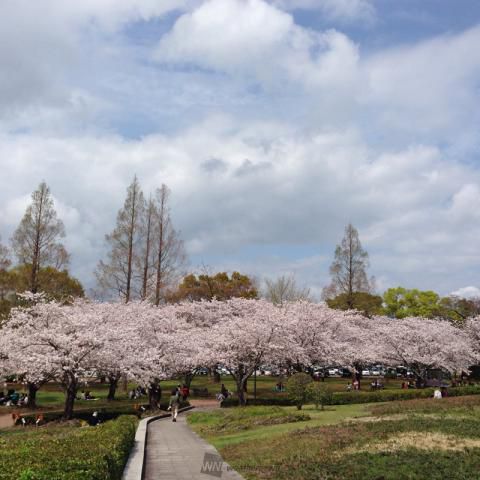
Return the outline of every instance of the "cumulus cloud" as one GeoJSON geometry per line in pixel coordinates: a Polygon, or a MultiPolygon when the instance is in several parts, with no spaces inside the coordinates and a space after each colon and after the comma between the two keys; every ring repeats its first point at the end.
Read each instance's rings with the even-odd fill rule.
{"type": "Polygon", "coordinates": [[[295,24],[293,16],[261,0],[209,0],[196,9],[183,15],[178,19],[170,32],[163,36],[155,53],[155,60],[162,62],[192,64],[237,75],[249,76],[267,85],[277,85],[289,80],[309,85],[317,85],[334,88],[342,84],[352,87],[351,79],[355,72],[358,55],[356,46],[344,35],[337,31],[318,32],[303,28],[295,24]]]}
{"type": "Polygon", "coordinates": [[[372,0],[275,0],[274,3],[284,9],[296,10],[294,9],[318,10],[330,20],[340,21],[345,23],[362,22],[373,23],[376,19],[376,10],[372,0]]]}
{"type": "Polygon", "coordinates": [[[216,268],[248,269],[259,277],[293,273],[316,292],[327,282],[328,264],[348,222],[356,224],[382,288],[399,285],[435,289],[444,294],[462,285],[475,285],[480,264],[478,253],[480,199],[478,157],[480,55],[475,47],[480,41],[479,27],[387,48],[362,49],[361,40],[354,41],[340,28],[346,22],[374,20],[377,14],[371,1],[298,0],[269,2],[262,0],[139,0],[68,2],[53,0],[34,4],[23,0],[7,3],[0,18],[0,134],[0,163],[3,181],[0,191],[0,234],[8,239],[20,219],[31,193],[44,178],[50,186],[67,229],[67,246],[72,252],[73,272],[90,286],[94,265],[104,253],[103,235],[111,230],[131,178],[137,172],[146,192],[166,182],[172,190],[173,215],[195,263],[202,261],[216,268]],[[295,15],[299,8],[315,8],[336,27],[325,31],[301,25],[295,15]]]}
{"type": "Polygon", "coordinates": [[[468,299],[471,298],[480,298],[480,288],[473,286],[469,286],[458,289],[450,294],[450,295],[468,299]]]}
{"type": "MultiPolygon", "coordinates": [[[[375,273],[387,277],[393,282],[426,288],[433,283],[443,289],[472,275],[478,266],[477,241],[480,231],[478,224],[459,225],[449,213],[453,205],[461,209],[458,196],[475,179],[480,182],[479,173],[465,165],[446,162],[438,149],[422,146],[412,147],[404,151],[378,154],[367,146],[355,131],[319,132],[299,138],[294,128],[287,125],[235,125],[234,120],[225,118],[222,125],[213,119],[174,135],[152,135],[137,141],[127,141],[116,136],[52,139],[28,137],[3,139],[3,153],[12,160],[3,169],[9,178],[14,170],[18,180],[0,193],[0,203],[23,206],[29,192],[36,186],[38,178],[45,178],[51,187],[68,230],[67,244],[72,250],[75,268],[92,271],[103,250],[103,235],[113,227],[116,211],[122,204],[126,188],[134,173],[138,175],[146,192],[165,182],[173,191],[173,219],[183,233],[190,255],[207,260],[215,252],[219,264],[236,264],[227,257],[238,255],[247,245],[260,248],[283,244],[281,251],[313,244],[322,254],[322,275],[305,268],[305,276],[312,280],[312,287],[321,288],[335,244],[340,240],[344,226],[349,220],[358,226],[365,246],[370,252],[375,273]],[[39,157],[45,160],[34,169],[30,169],[39,157]]],[[[20,219],[20,208],[9,207],[10,219],[15,211],[20,219]]],[[[12,219],[7,223],[2,221],[2,229],[13,229],[12,219]]],[[[264,264],[257,262],[257,273],[264,264]]],[[[302,256],[294,261],[302,265],[302,256]]],[[[264,253],[266,265],[270,254],[264,253]]],[[[307,260],[312,253],[302,253],[307,260]]]]}

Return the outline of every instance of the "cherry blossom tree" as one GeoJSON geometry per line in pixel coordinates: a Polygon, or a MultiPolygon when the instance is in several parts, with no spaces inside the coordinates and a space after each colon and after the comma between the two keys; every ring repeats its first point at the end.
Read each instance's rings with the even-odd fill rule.
{"type": "Polygon", "coordinates": [[[467,320],[464,330],[470,341],[471,348],[475,357],[475,362],[471,362],[478,364],[480,361],[480,316],[476,316],[467,320]]]}
{"type": "Polygon", "coordinates": [[[339,350],[343,347],[338,334],[340,323],[344,316],[344,312],[340,312],[329,308],[323,304],[319,304],[303,301],[286,303],[278,311],[283,333],[287,337],[289,342],[288,347],[283,354],[285,362],[295,370],[300,372],[314,365],[323,366],[334,363],[338,363],[339,350]]]}
{"type": "Polygon", "coordinates": [[[285,343],[288,337],[282,334],[279,309],[265,300],[250,300],[238,298],[233,298],[224,302],[215,302],[223,321],[212,326],[207,337],[205,338],[203,350],[199,353],[199,357],[204,357],[204,363],[212,365],[216,363],[222,363],[236,382],[239,405],[246,405],[245,390],[247,381],[257,367],[263,363],[278,363],[283,360],[285,349],[285,343]]]}
{"type": "Polygon", "coordinates": [[[384,356],[385,361],[393,365],[401,364],[406,366],[414,373],[420,385],[424,383],[428,369],[437,368],[442,368],[452,373],[466,371],[475,361],[475,353],[467,331],[463,330],[444,320],[437,320],[415,317],[411,317],[403,319],[384,319],[377,329],[383,340],[384,356]]]}
{"type": "Polygon", "coordinates": [[[148,389],[150,408],[160,408],[161,390],[160,382],[173,376],[176,370],[175,364],[177,354],[180,350],[182,337],[180,333],[185,326],[185,322],[178,315],[174,305],[169,305],[157,307],[146,302],[133,305],[135,315],[129,317],[134,319],[133,325],[129,326],[130,348],[131,353],[124,363],[124,367],[129,377],[136,380],[140,384],[148,389]]]}
{"type": "Polygon", "coordinates": [[[92,370],[92,354],[103,345],[103,336],[97,318],[96,305],[78,300],[72,305],[66,306],[56,302],[38,303],[28,308],[14,309],[2,330],[8,339],[9,359],[12,365],[20,370],[30,383],[37,385],[45,381],[46,376],[54,378],[60,382],[65,392],[64,419],[72,419],[74,403],[81,377],[86,375],[92,370]]]}
{"type": "Polygon", "coordinates": [[[480,317],[469,320],[463,329],[445,321],[420,318],[390,319],[383,317],[368,319],[355,312],[334,310],[325,305],[302,301],[274,305],[268,301],[235,298],[224,301],[205,301],[156,306],[148,302],[110,303],[93,303],[78,299],[69,305],[44,301],[36,296],[24,299],[24,307],[14,309],[2,329],[0,340],[0,373],[21,375],[28,387],[31,406],[35,405],[35,393],[45,383],[53,379],[60,382],[65,392],[64,418],[72,418],[75,397],[82,378],[95,375],[105,376],[109,382],[109,398],[113,399],[120,378],[124,375],[148,389],[150,408],[160,408],[162,380],[183,377],[188,385],[199,366],[213,368],[220,363],[228,370],[235,382],[240,406],[246,404],[245,392],[248,379],[261,364],[269,364],[301,371],[316,365],[340,364],[353,366],[360,371],[362,365],[377,362],[394,365],[405,364],[423,381],[428,368],[442,368],[452,372],[465,370],[480,358],[480,317]]]}

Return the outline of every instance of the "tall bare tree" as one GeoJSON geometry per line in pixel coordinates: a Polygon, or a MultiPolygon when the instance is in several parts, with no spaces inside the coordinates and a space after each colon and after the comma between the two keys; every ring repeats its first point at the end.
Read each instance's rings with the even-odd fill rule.
{"type": "Polygon", "coordinates": [[[139,182],[136,175],[127,190],[127,196],[123,207],[118,211],[116,225],[112,233],[106,235],[106,241],[110,247],[106,262],[100,260],[95,273],[98,284],[102,291],[108,291],[114,293],[127,303],[132,299],[135,292],[134,280],[140,276],[135,274],[134,267],[139,264],[136,259],[137,251],[141,236],[141,223],[143,215],[145,202],[139,182]]]}
{"type": "Polygon", "coordinates": [[[32,203],[28,206],[24,215],[11,240],[13,249],[20,264],[26,264],[30,266],[30,290],[35,293],[38,289],[38,272],[42,266],[54,266],[59,269],[65,267],[69,261],[69,256],[64,247],[58,240],[65,236],[64,224],[57,216],[49,188],[46,183],[42,182],[36,191],[32,192],[32,203]]]}
{"type": "Polygon", "coordinates": [[[186,256],[183,242],[180,237],[179,233],[173,227],[170,215],[169,199],[170,191],[167,186],[163,184],[162,187],[156,190],[155,199],[155,229],[156,245],[155,254],[156,258],[155,267],[155,276],[153,300],[157,306],[164,299],[165,290],[177,280],[181,274],[181,270],[186,261],[186,256]]]}
{"type": "Polygon", "coordinates": [[[368,254],[363,248],[359,238],[358,231],[354,228],[352,224],[348,224],[345,229],[345,234],[340,244],[336,246],[334,260],[330,267],[330,273],[332,280],[330,285],[323,290],[323,298],[332,298],[341,294],[346,294],[348,303],[351,309],[354,307],[354,293],[359,292],[364,292],[371,293],[374,289],[374,278],[368,279],[366,271],[369,266],[368,254]]]}
{"type": "Polygon", "coordinates": [[[142,251],[137,260],[140,262],[139,269],[141,273],[141,299],[145,301],[148,297],[150,288],[152,283],[152,279],[155,267],[155,225],[157,213],[155,203],[151,196],[150,197],[144,208],[144,213],[141,224],[141,231],[142,235],[141,246],[142,251]]]}
{"type": "Polygon", "coordinates": [[[286,302],[304,300],[308,301],[312,300],[310,289],[298,287],[294,276],[281,276],[275,280],[265,279],[265,286],[263,296],[272,303],[280,305],[286,302]]]}

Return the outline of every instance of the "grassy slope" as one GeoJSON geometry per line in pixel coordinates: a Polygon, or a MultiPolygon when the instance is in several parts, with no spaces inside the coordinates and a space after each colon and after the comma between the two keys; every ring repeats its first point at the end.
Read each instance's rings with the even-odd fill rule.
{"type": "MultiPolygon", "coordinates": [[[[302,422],[292,422],[274,426],[250,424],[246,431],[235,431],[235,415],[248,416],[249,409],[235,413],[220,411],[202,418],[201,414],[191,415],[190,420],[193,428],[218,447],[224,458],[249,479],[353,479],[382,479],[386,480],[411,479],[480,479],[480,397],[467,397],[443,399],[437,402],[432,399],[396,402],[386,404],[338,406],[334,409],[316,413],[307,410],[313,419],[302,422]]],[[[251,408],[251,417],[261,414],[268,417],[268,407],[264,407],[263,413],[251,408]]]]}
{"type": "Polygon", "coordinates": [[[193,429],[218,448],[255,440],[269,440],[273,437],[297,430],[319,426],[334,424],[347,419],[369,415],[368,404],[354,404],[331,407],[326,407],[324,411],[315,410],[312,406],[305,407],[301,412],[297,411],[295,407],[251,407],[244,409],[237,408],[226,410],[218,410],[207,413],[194,412],[189,415],[188,420],[193,429]],[[283,412],[284,421],[276,423],[274,419],[282,416],[277,412],[283,412]],[[291,420],[298,415],[310,417],[305,419],[291,420]],[[251,422],[252,418],[258,420],[251,422]]]}

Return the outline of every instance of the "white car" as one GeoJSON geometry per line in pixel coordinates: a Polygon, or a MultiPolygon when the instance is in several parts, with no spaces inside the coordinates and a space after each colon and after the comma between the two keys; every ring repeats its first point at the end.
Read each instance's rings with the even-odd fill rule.
{"type": "Polygon", "coordinates": [[[330,368],[332,369],[328,369],[328,375],[330,376],[334,376],[338,374],[338,369],[336,368],[330,368]]]}
{"type": "Polygon", "coordinates": [[[362,370],[362,376],[370,376],[370,371],[365,369],[366,370],[362,370]]]}
{"type": "Polygon", "coordinates": [[[371,375],[376,376],[380,376],[381,374],[380,370],[375,369],[371,371],[371,375]]]}

